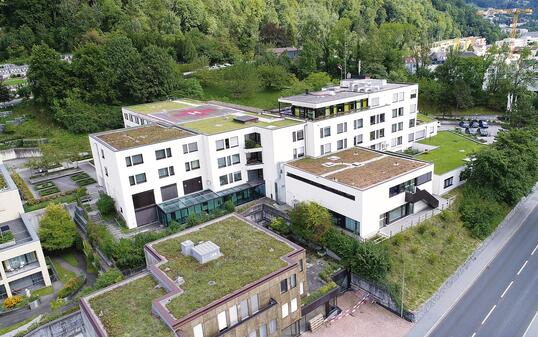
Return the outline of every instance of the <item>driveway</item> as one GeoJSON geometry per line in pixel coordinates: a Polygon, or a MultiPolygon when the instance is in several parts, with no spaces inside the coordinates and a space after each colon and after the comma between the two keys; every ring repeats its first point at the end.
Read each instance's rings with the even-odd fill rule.
{"type": "Polygon", "coordinates": [[[359,304],[365,295],[363,292],[353,292],[349,291],[337,299],[338,305],[342,310],[342,313],[335,319],[327,323],[320,329],[314,333],[307,332],[301,336],[316,337],[401,337],[405,336],[413,324],[401,318],[375,303],[373,304],[368,301],[359,304]]]}
{"type": "MultiPolygon", "coordinates": [[[[498,125],[494,125],[490,124],[488,130],[487,128],[489,135],[486,137],[477,137],[486,141],[486,144],[492,144],[494,141],[497,134],[501,129],[502,128],[498,125]]],[[[448,130],[453,131],[457,129],[455,128],[459,128],[457,122],[447,121],[442,121],[440,125],[438,130],[440,131],[444,131],[448,130]]]]}

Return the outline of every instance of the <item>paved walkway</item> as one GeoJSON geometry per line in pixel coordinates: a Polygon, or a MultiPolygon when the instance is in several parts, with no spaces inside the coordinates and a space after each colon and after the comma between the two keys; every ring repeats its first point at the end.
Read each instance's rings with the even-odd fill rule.
{"type": "Polygon", "coordinates": [[[30,326],[37,322],[39,322],[42,318],[43,315],[39,315],[34,319],[26,324],[3,335],[0,337],[14,337],[18,332],[27,330],[30,326]]]}
{"type": "Polygon", "coordinates": [[[442,319],[446,316],[451,309],[472,285],[490,263],[494,259],[509,240],[517,231],[534,208],[538,206],[538,184],[532,193],[518,204],[503,221],[495,232],[487,239],[482,244],[465,264],[460,267],[453,276],[446,281],[439,291],[439,296],[428,311],[418,322],[406,337],[421,337],[428,336],[442,319]]]}

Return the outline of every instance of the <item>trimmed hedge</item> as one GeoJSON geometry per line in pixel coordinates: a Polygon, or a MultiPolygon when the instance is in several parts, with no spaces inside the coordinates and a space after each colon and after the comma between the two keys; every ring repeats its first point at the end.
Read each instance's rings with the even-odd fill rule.
{"type": "Polygon", "coordinates": [[[35,199],[32,193],[27,185],[19,174],[13,170],[11,172],[11,176],[13,180],[17,186],[24,200],[29,201],[35,200],[35,199]]]}

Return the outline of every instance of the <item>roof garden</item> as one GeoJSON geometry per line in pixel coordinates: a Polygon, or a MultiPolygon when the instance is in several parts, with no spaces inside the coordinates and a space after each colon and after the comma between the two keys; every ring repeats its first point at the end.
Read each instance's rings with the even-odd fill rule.
{"type": "Polygon", "coordinates": [[[443,174],[464,165],[465,163],[465,159],[475,152],[480,150],[484,145],[476,142],[464,136],[448,131],[440,131],[437,135],[420,141],[421,144],[436,146],[437,148],[421,154],[415,158],[435,163],[434,173],[438,175],[443,174]]]}
{"type": "Polygon", "coordinates": [[[99,295],[89,300],[90,306],[98,317],[106,330],[109,336],[137,336],[170,337],[174,336],[171,330],[157,317],[152,314],[152,300],[165,295],[166,291],[158,285],[151,275],[146,275],[117,288],[99,295]]]}
{"type": "Polygon", "coordinates": [[[172,299],[166,307],[177,320],[197,309],[202,308],[219,299],[288,265],[282,258],[286,255],[294,251],[293,247],[246,222],[235,216],[231,216],[191,232],[168,238],[150,245],[168,261],[158,267],[173,281],[180,275],[185,281],[180,287],[184,292],[180,295],[172,299]],[[224,255],[217,259],[203,264],[198,263],[193,257],[181,255],[180,243],[187,240],[194,242],[211,241],[220,247],[220,251],[224,255]]]}
{"type": "Polygon", "coordinates": [[[150,114],[169,111],[178,110],[195,106],[199,105],[200,103],[193,100],[177,100],[173,101],[166,101],[143,104],[126,107],[128,110],[139,113],[144,114],[150,114]]]}
{"type": "Polygon", "coordinates": [[[432,122],[436,120],[426,115],[418,113],[417,116],[417,120],[421,123],[430,123],[432,122]]]}
{"type": "Polygon", "coordinates": [[[215,117],[197,120],[181,124],[181,126],[193,131],[210,135],[237,130],[253,126],[271,129],[275,129],[302,124],[304,122],[286,118],[278,118],[268,115],[251,114],[243,112],[238,112],[238,113],[215,117]],[[257,116],[257,120],[245,122],[235,120],[236,117],[251,116],[257,116]]]}
{"type": "Polygon", "coordinates": [[[121,129],[109,132],[102,133],[95,136],[117,150],[124,150],[140,146],[155,144],[167,141],[188,137],[193,135],[192,133],[175,127],[164,127],[157,125],[150,125],[141,127],[121,129]]]}
{"type": "Polygon", "coordinates": [[[0,191],[6,189],[7,187],[7,183],[1,171],[0,172],[0,191]]]}

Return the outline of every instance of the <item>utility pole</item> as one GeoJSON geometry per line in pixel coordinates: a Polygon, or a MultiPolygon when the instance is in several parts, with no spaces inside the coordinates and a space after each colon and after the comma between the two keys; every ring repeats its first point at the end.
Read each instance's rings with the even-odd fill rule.
{"type": "Polygon", "coordinates": [[[403,310],[404,296],[405,278],[405,261],[403,257],[403,246],[402,248],[402,270],[402,281],[401,300],[401,308],[400,312],[402,319],[403,317],[403,310]]]}
{"type": "Polygon", "coordinates": [[[347,34],[345,34],[344,37],[345,41],[344,39],[344,75],[346,79],[347,77],[347,37],[346,39],[347,34]]]}
{"type": "Polygon", "coordinates": [[[361,74],[361,60],[358,60],[358,76],[362,75],[361,74]]]}

